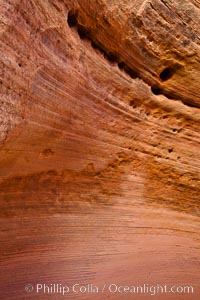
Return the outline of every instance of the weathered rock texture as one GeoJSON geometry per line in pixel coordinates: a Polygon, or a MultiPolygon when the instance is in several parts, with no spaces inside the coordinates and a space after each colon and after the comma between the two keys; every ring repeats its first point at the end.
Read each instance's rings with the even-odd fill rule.
{"type": "MultiPolygon", "coordinates": [[[[200,5],[198,0],[120,0],[1,0],[0,38],[1,88],[0,123],[0,156],[1,272],[1,299],[50,299],[45,295],[27,294],[24,290],[25,284],[47,283],[92,283],[100,286],[115,282],[125,285],[150,284],[193,285],[196,293],[191,295],[176,294],[173,299],[200,299],[199,185],[200,141],[199,119],[200,99],[199,95],[200,81],[200,5]]],[[[133,295],[107,294],[68,295],[72,299],[133,299],[133,295]]],[[[150,299],[148,295],[136,295],[134,299],[150,299]]],[[[172,299],[167,295],[156,295],[155,299],[172,299]]],[[[64,298],[53,294],[52,299],[64,298]]]]}

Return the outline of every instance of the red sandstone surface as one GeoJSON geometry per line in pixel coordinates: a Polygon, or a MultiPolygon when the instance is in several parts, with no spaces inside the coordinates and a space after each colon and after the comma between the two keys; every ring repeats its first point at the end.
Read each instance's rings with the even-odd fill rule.
{"type": "Polygon", "coordinates": [[[0,0],[0,88],[1,92],[0,113],[0,269],[0,298],[4,300],[15,299],[121,299],[200,300],[200,223],[199,219],[200,205],[199,201],[200,157],[200,92],[200,2],[195,0],[127,0],[0,0]],[[113,283],[125,286],[140,285],[162,285],[193,286],[195,293],[158,294],[152,297],[148,294],[110,293],[106,288],[113,283]],[[105,293],[71,293],[67,295],[36,293],[37,283],[72,285],[78,283],[85,285],[89,283],[101,288],[106,284],[105,293]],[[27,284],[31,284],[35,289],[30,292],[24,291],[27,284]]]}

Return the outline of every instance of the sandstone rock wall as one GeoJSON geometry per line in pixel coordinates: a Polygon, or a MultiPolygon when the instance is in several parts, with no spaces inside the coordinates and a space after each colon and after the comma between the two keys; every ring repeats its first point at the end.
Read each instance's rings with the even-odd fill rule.
{"type": "MultiPolygon", "coordinates": [[[[28,299],[24,288],[26,284],[35,284],[39,281],[49,283],[59,283],[91,282],[100,286],[111,281],[127,284],[167,284],[194,285],[195,295],[187,295],[187,299],[197,300],[200,296],[199,285],[199,261],[200,255],[199,232],[199,166],[200,162],[199,137],[200,103],[199,90],[200,84],[199,1],[192,0],[179,2],[174,0],[125,0],[121,1],[93,0],[1,0],[0,39],[0,62],[1,66],[0,83],[1,94],[0,117],[0,156],[1,272],[1,291],[3,299],[28,299]]],[[[99,294],[81,295],[80,299],[105,299],[99,294]]],[[[106,299],[121,299],[119,294],[108,294],[106,299]]],[[[177,294],[175,299],[184,299],[184,295],[177,294]]],[[[166,295],[156,295],[157,299],[165,299],[166,295]]],[[[27,296],[35,300],[36,294],[32,293],[27,296]]],[[[125,295],[123,299],[132,299],[130,295],[125,295]]],[[[142,299],[148,299],[148,295],[140,295],[142,299]]],[[[39,299],[46,299],[44,294],[39,299]]]]}

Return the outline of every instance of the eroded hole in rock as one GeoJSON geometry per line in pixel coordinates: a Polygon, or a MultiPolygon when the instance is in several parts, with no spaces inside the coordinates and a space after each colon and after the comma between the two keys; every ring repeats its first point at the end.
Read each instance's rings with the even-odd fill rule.
{"type": "Polygon", "coordinates": [[[136,105],[135,100],[131,100],[129,103],[130,106],[134,108],[138,107],[137,106],[137,103],[136,105]]]}
{"type": "Polygon", "coordinates": [[[93,41],[91,41],[91,46],[95,49],[102,51],[102,49],[97,45],[98,44],[93,41]]]}
{"type": "Polygon", "coordinates": [[[78,34],[81,39],[85,39],[89,38],[89,33],[84,27],[80,26],[78,26],[78,34]]]}
{"type": "Polygon", "coordinates": [[[124,71],[133,79],[135,79],[139,77],[138,73],[134,70],[130,68],[125,64],[124,67],[124,71]]]}
{"type": "Polygon", "coordinates": [[[120,62],[119,61],[118,66],[120,69],[124,69],[125,64],[123,63],[125,62],[120,62]]]}
{"type": "Polygon", "coordinates": [[[158,87],[151,87],[151,90],[154,95],[158,95],[162,94],[161,88],[160,90],[158,87]]]}
{"type": "Polygon", "coordinates": [[[169,151],[167,152],[172,153],[173,151],[173,149],[171,148],[167,150],[169,151]]]}
{"type": "Polygon", "coordinates": [[[160,74],[160,76],[159,76],[162,81],[166,81],[170,79],[177,71],[178,70],[182,67],[180,64],[177,63],[171,66],[166,67],[160,74]]]}
{"type": "Polygon", "coordinates": [[[116,63],[118,60],[117,55],[113,53],[109,52],[105,52],[104,55],[105,58],[109,61],[113,63],[116,63]]]}
{"type": "Polygon", "coordinates": [[[168,67],[164,69],[160,74],[160,78],[162,81],[166,81],[170,79],[174,74],[176,72],[176,68],[172,67],[168,67]]]}
{"type": "Polygon", "coordinates": [[[77,18],[77,12],[72,10],[73,11],[69,11],[67,20],[69,27],[73,27],[77,26],[78,23],[77,18]]]}

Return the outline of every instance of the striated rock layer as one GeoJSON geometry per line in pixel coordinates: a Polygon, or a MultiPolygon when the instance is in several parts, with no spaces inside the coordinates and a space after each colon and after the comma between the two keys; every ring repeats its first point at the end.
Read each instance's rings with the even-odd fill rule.
{"type": "MultiPolygon", "coordinates": [[[[27,293],[24,289],[26,284],[55,283],[68,285],[91,283],[101,288],[106,284],[105,293],[67,294],[68,299],[149,299],[149,294],[135,295],[131,294],[109,293],[106,288],[112,283],[123,285],[189,285],[194,287],[195,293],[188,295],[177,293],[173,299],[199,299],[200,295],[199,187],[200,148],[199,143],[200,99],[199,95],[200,81],[200,3],[196,0],[170,0],[73,0],[0,0],[0,62],[1,66],[0,83],[1,94],[0,117],[0,186],[1,260],[0,264],[1,274],[0,287],[2,299],[49,299],[48,294],[27,293]]],[[[155,299],[170,299],[168,294],[156,294],[155,299]]],[[[64,296],[51,294],[51,299],[60,299],[64,296]]]]}

